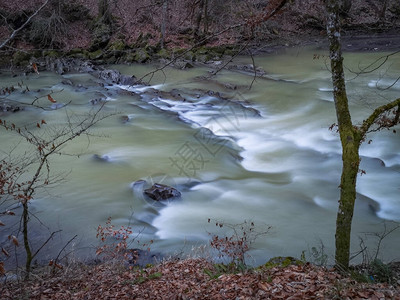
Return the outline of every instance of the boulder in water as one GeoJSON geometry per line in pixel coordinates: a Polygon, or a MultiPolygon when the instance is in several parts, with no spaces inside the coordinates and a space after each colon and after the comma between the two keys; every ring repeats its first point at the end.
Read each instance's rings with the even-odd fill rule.
{"type": "Polygon", "coordinates": [[[151,187],[149,188],[144,190],[144,194],[156,201],[167,200],[171,198],[177,198],[181,196],[181,193],[176,189],[172,187],[158,183],[156,183],[151,187]]]}
{"type": "Polygon", "coordinates": [[[14,113],[19,111],[23,109],[22,104],[21,104],[17,102],[6,100],[2,100],[4,101],[0,101],[0,111],[7,112],[12,112],[14,113]]]}

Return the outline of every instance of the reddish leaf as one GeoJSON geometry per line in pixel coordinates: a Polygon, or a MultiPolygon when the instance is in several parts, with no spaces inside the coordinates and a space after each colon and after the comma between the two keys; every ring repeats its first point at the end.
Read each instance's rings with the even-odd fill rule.
{"type": "Polygon", "coordinates": [[[4,224],[0,219],[0,226],[5,226],[5,222],[4,224]]]}
{"type": "Polygon", "coordinates": [[[41,120],[41,124],[47,124],[45,120],[41,120]]]}
{"type": "Polygon", "coordinates": [[[39,74],[39,73],[36,63],[33,63],[32,66],[34,71],[38,74],[39,74]]]}
{"type": "Polygon", "coordinates": [[[15,246],[19,246],[19,244],[18,240],[14,235],[10,235],[9,237],[8,235],[8,239],[12,241],[12,242],[15,246]]]}
{"type": "Polygon", "coordinates": [[[5,273],[4,265],[4,262],[0,262],[0,274],[1,276],[5,275],[6,271],[5,273]]]}
{"type": "Polygon", "coordinates": [[[48,95],[48,100],[53,103],[54,103],[58,102],[49,94],[48,95]]]}
{"type": "Polygon", "coordinates": [[[8,257],[11,255],[3,248],[1,250],[4,255],[8,257]]]}
{"type": "Polygon", "coordinates": [[[38,122],[36,126],[39,128],[41,128],[39,123],[38,122]]]}

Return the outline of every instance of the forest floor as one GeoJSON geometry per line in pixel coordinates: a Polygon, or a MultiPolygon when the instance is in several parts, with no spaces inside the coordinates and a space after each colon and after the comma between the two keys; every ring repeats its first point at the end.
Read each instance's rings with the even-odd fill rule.
{"type": "Polygon", "coordinates": [[[308,263],[299,265],[291,265],[284,267],[261,268],[246,270],[239,272],[228,272],[219,265],[213,264],[209,260],[198,258],[180,260],[170,260],[151,267],[140,269],[130,269],[121,265],[104,263],[97,265],[77,265],[59,270],[52,274],[50,267],[39,275],[31,276],[34,280],[25,282],[10,282],[6,284],[0,285],[0,299],[400,299],[400,287],[399,282],[395,282],[391,285],[384,283],[361,283],[349,277],[343,276],[334,270],[316,266],[308,263]]]}

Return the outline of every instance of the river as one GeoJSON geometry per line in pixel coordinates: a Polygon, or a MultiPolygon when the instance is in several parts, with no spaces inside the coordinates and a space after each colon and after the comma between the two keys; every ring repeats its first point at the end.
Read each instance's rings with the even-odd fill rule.
{"type": "MultiPolygon", "coordinates": [[[[52,97],[60,103],[71,103],[64,108],[51,111],[29,108],[24,111],[1,117],[19,124],[36,124],[37,120],[45,120],[47,128],[60,128],[64,126],[68,115],[74,120],[73,114],[85,114],[94,108],[88,100],[102,98],[107,101],[103,112],[112,115],[93,127],[91,138],[79,137],[62,150],[79,156],[53,156],[50,169],[56,174],[63,173],[66,180],[50,189],[39,190],[31,202],[33,240],[37,245],[53,231],[62,230],[43,252],[43,259],[54,257],[74,234],[79,235],[67,247],[78,257],[93,254],[98,243],[95,230],[111,216],[116,227],[131,225],[140,242],[154,240],[150,250],[167,254],[204,252],[201,246],[208,243],[212,234],[231,236],[232,232],[228,225],[221,228],[214,223],[239,224],[246,220],[253,222],[259,232],[272,225],[268,233],[255,240],[247,258],[249,264],[259,264],[274,256],[300,256],[303,250],[309,256],[311,248],[323,249],[329,259],[333,261],[335,221],[338,204],[341,167],[341,149],[338,134],[329,128],[336,120],[326,51],[307,48],[292,48],[276,54],[257,56],[254,63],[267,72],[264,77],[254,79],[251,73],[236,68],[221,70],[214,76],[206,66],[182,70],[169,68],[155,74],[147,86],[100,85],[98,79],[88,74],[71,74],[59,75],[49,72],[12,77],[8,70],[0,74],[1,87],[14,85],[18,90],[7,99],[32,102],[34,98],[53,92],[52,97]],[[132,184],[139,180],[163,183],[177,187],[182,193],[181,199],[160,205],[147,198],[132,184]],[[17,85],[18,81],[30,89],[25,93],[17,85]]],[[[373,253],[377,240],[373,233],[383,232],[385,223],[388,229],[396,225],[391,221],[400,221],[400,127],[396,134],[387,130],[369,135],[370,143],[364,143],[361,149],[361,169],[366,172],[358,177],[356,206],[353,223],[352,253],[359,251],[360,236],[373,253]]],[[[400,72],[400,60],[393,60],[375,72],[356,76],[348,70],[347,83],[353,122],[361,122],[375,107],[399,96],[400,81],[388,90],[379,90],[393,83],[400,72]]],[[[386,53],[345,53],[345,61],[347,69],[358,70],[386,53]]],[[[382,254],[385,260],[399,259],[400,231],[396,231],[384,239],[382,254]]],[[[1,149],[4,157],[12,148],[17,153],[23,153],[25,148],[18,137],[2,130],[1,149]]],[[[139,78],[155,69],[156,65],[117,65],[108,67],[139,78]]],[[[250,57],[235,58],[234,64],[251,65],[250,57]]],[[[47,107],[52,104],[42,97],[38,102],[47,107]]],[[[5,243],[8,232],[3,228],[1,239],[5,243]]]]}

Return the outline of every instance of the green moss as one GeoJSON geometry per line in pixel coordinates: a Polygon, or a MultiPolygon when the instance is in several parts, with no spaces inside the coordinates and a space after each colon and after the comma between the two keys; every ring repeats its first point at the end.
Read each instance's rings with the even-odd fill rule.
{"type": "Polygon", "coordinates": [[[17,66],[25,66],[29,64],[29,61],[32,56],[32,54],[27,52],[19,51],[18,51],[13,55],[12,60],[13,58],[13,64],[17,66]]]}
{"type": "Polygon", "coordinates": [[[100,49],[107,46],[111,38],[112,32],[112,27],[108,24],[101,22],[102,20],[101,19],[96,22],[95,21],[92,27],[92,43],[90,47],[90,50],[94,51],[98,49],[100,49]]]}
{"type": "Polygon", "coordinates": [[[171,57],[171,55],[169,51],[165,49],[162,49],[156,53],[156,55],[157,57],[167,59],[171,57]]]}
{"type": "Polygon", "coordinates": [[[196,57],[194,52],[193,51],[189,51],[184,54],[184,59],[191,61],[194,61],[196,57]]]}
{"type": "Polygon", "coordinates": [[[119,39],[109,44],[108,49],[108,50],[115,51],[121,51],[126,49],[127,47],[127,46],[124,41],[123,41],[119,39]]]}
{"type": "Polygon", "coordinates": [[[50,50],[48,51],[44,51],[42,52],[42,56],[47,57],[54,58],[58,58],[62,56],[62,55],[61,51],[50,50]]]}
{"type": "Polygon", "coordinates": [[[89,56],[89,52],[83,49],[77,48],[75,48],[71,50],[66,54],[70,57],[73,58],[87,59],[89,56]]]}
{"type": "Polygon", "coordinates": [[[0,66],[6,66],[10,65],[10,62],[12,58],[12,56],[6,55],[0,55],[0,66]]]}
{"type": "Polygon", "coordinates": [[[143,63],[149,60],[151,58],[145,49],[137,49],[134,55],[134,61],[136,62],[143,63]]]}
{"type": "Polygon", "coordinates": [[[180,55],[186,52],[188,50],[185,48],[175,48],[174,50],[173,48],[173,53],[176,55],[180,55]]]}
{"type": "Polygon", "coordinates": [[[262,268],[266,268],[268,269],[276,267],[286,267],[290,265],[302,265],[305,263],[304,262],[293,257],[284,257],[278,256],[280,257],[275,257],[270,259],[267,263],[259,267],[262,268]]]}
{"type": "Polygon", "coordinates": [[[235,56],[237,53],[237,51],[229,49],[227,49],[226,51],[225,49],[224,55],[227,56],[235,56]]]}
{"type": "Polygon", "coordinates": [[[100,49],[98,50],[93,52],[89,52],[88,54],[89,58],[93,60],[101,58],[103,55],[102,49],[101,51],[100,49]]]}
{"type": "Polygon", "coordinates": [[[208,54],[209,50],[205,47],[200,47],[195,50],[196,54],[201,55],[203,55],[208,54]]]}

